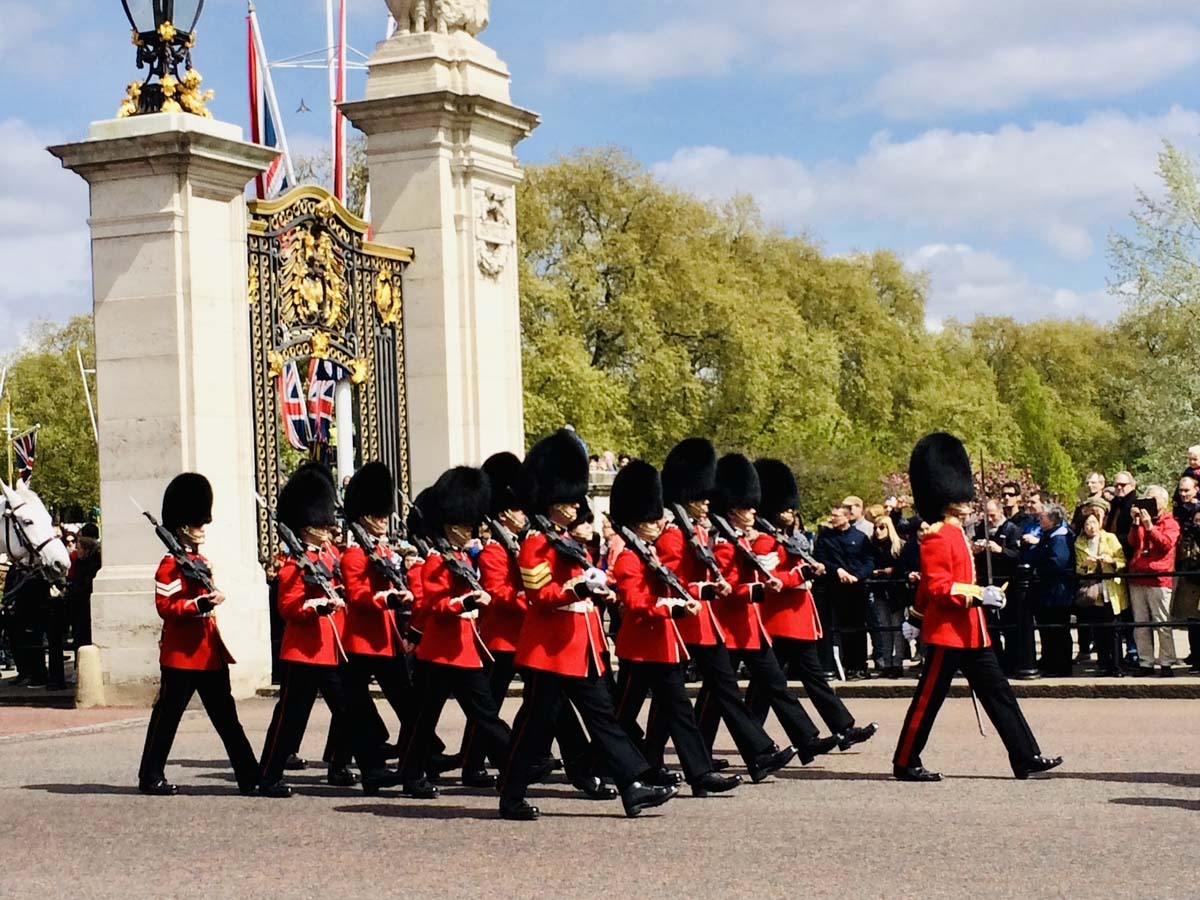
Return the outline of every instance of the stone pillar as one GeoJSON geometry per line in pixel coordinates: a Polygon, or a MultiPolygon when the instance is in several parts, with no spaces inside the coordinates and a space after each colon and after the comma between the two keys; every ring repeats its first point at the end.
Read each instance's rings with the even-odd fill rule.
{"type": "Polygon", "coordinates": [[[270,674],[269,618],[264,574],[257,560],[246,272],[245,185],[274,159],[275,152],[242,141],[241,128],[186,114],[160,114],[93,123],[87,140],[49,150],[90,184],[100,474],[104,565],[96,581],[92,604],[94,642],[101,651],[107,701],[115,705],[152,703],[158,682],[158,641],[162,623],[155,612],[154,571],[164,552],[149,524],[138,514],[130,497],[158,515],[165,484],[180,471],[200,471],[212,481],[215,517],[204,552],[212,562],[217,583],[229,598],[217,615],[223,637],[238,662],[232,669],[235,696],[249,696],[270,674]]]}
{"type": "Polygon", "coordinates": [[[446,466],[478,462],[499,449],[523,454],[524,439],[515,219],[515,188],[522,176],[513,148],[538,125],[538,116],[511,104],[509,70],[496,54],[465,31],[398,34],[380,44],[370,61],[365,100],[342,104],[343,111],[367,136],[375,239],[382,243],[414,248],[416,257],[404,275],[404,310],[411,473],[415,491],[430,484],[446,466]]]}

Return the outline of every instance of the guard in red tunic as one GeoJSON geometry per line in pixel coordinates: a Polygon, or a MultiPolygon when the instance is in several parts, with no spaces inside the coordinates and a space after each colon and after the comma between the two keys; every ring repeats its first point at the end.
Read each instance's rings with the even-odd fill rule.
{"type": "Polygon", "coordinates": [[[675,579],[686,596],[679,596],[651,567],[660,564],[653,548],[664,524],[662,487],[658,473],[650,464],[634,459],[618,472],[610,493],[610,520],[628,536],[628,543],[611,564],[610,572],[623,612],[616,640],[616,653],[620,661],[616,710],[618,719],[634,741],[642,739],[637,720],[648,694],[652,693],[657,714],[664,718],[686,779],[696,796],[727,792],[741,783],[739,775],[722,776],[715,771],[712,755],[699,730],[686,692],[684,666],[689,657],[678,623],[705,612],[702,603],[675,579]]]}
{"type": "Polygon", "coordinates": [[[595,603],[613,600],[605,574],[591,565],[583,548],[566,534],[587,494],[588,462],[585,450],[574,432],[564,429],[534,445],[523,464],[521,484],[522,505],[538,530],[525,539],[518,558],[528,606],[517,645],[516,659],[524,684],[523,704],[517,716],[511,753],[501,784],[500,815],[505,818],[527,820],[536,818],[539,810],[524,800],[529,780],[538,763],[547,756],[563,701],[569,699],[582,717],[605,771],[616,781],[628,816],[668,801],[678,788],[649,786],[643,782],[651,768],[615,718],[611,694],[603,678],[609,669],[603,655],[606,645],[595,603]]]}
{"type": "Polygon", "coordinates": [[[404,559],[394,551],[389,540],[390,519],[395,510],[395,486],[391,472],[383,462],[368,462],[353,475],[345,490],[343,502],[344,518],[355,542],[341,554],[341,574],[346,603],[343,643],[348,659],[344,670],[347,694],[370,738],[382,746],[387,740],[387,731],[369,691],[374,678],[401,723],[416,714],[417,702],[407,668],[405,637],[413,605],[413,593],[408,587],[404,559]]]}
{"type": "MultiPolygon", "coordinates": [[[[427,558],[422,570],[423,635],[416,650],[415,687],[422,704],[411,723],[404,723],[401,735],[400,775],[407,795],[428,799],[438,796],[438,790],[424,775],[438,721],[447,699],[453,696],[493,759],[506,758],[510,737],[509,726],[500,719],[483,664],[492,660],[476,625],[480,611],[490,606],[491,596],[479,585],[477,568],[468,551],[489,508],[490,492],[487,476],[479,469],[459,466],[443,473],[421,507],[427,529],[436,539],[436,551],[427,558]]],[[[475,786],[494,787],[492,781],[475,786]]]]}
{"type": "MultiPolygon", "coordinates": [[[[746,708],[738,685],[725,634],[713,608],[714,601],[733,592],[713,553],[713,543],[708,529],[710,501],[716,489],[717,453],[707,439],[691,438],[682,441],[669,452],[662,469],[663,498],[675,520],[663,530],[655,545],[660,560],[680,578],[702,605],[699,614],[676,622],[691,658],[703,678],[702,696],[694,707],[697,720],[714,711],[723,720],[754,782],[761,781],[791,761],[797,751],[790,746],[780,750],[746,708]]],[[[648,759],[660,768],[667,735],[665,723],[652,703],[648,722],[646,742],[648,759]]],[[[721,769],[723,759],[714,762],[721,769]]]]}
{"type": "MultiPolygon", "coordinates": [[[[186,574],[171,553],[162,559],[155,576],[155,604],[163,623],[160,651],[161,680],[159,693],[152,712],[139,771],[139,791],[153,795],[174,795],[178,788],[166,780],[164,770],[179,723],[193,695],[198,692],[207,713],[223,743],[243,794],[254,793],[258,780],[258,762],[241,726],[231,691],[229,665],[235,663],[220,636],[214,611],[226,600],[221,591],[210,591],[186,574]]],[[[206,526],[211,523],[212,489],[205,476],[187,472],[170,481],[162,501],[162,524],[176,539],[189,559],[209,568],[199,549],[205,539],[206,526]]]]}
{"type": "MultiPolygon", "coordinates": [[[[863,727],[856,726],[854,718],[828,683],[819,660],[817,647],[823,631],[810,587],[811,577],[823,574],[825,568],[813,559],[803,536],[794,533],[800,497],[794,474],[786,464],[777,459],[759,459],[755,463],[762,491],[759,515],[764,530],[759,532],[753,543],[754,551],[774,572],[783,589],[765,592],[760,608],[764,626],[772,641],[774,653],[785,672],[801,681],[809,698],[825,723],[838,739],[839,750],[845,750],[872,737],[879,727],[874,721],[863,727]]],[[[746,702],[761,721],[765,719],[769,706],[765,694],[750,690],[746,702]]]]}
{"type": "MultiPolygon", "coordinates": [[[[308,578],[296,560],[288,557],[279,571],[278,607],[285,624],[280,653],[281,661],[286,664],[284,679],[264,745],[260,792],[269,797],[291,797],[292,789],[281,780],[288,756],[299,748],[316,695],[322,695],[333,717],[332,730],[344,729],[361,770],[364,793],[373,793],[395,782],[390,772],[385,768],[378,743],[369,737],[347,696],[342,675],[345,602],[341,596],[329,597],[321,585],[308,578]]],[[[323,564],[329,572],[337,573],[339,557],[331,539],[336,520],[336,491],[327,469],[314,463],[303,463],[280,492],[277,519],[293,531],[304,544],[307,559],[323,564]]],[[[345,758],[333,758],[330,769],[331,778],[350,761],[345,758]]],[[[340,587],[335,575],[331,580],[335,589],[340,587]]]]}
{"type": "Polygon", "coordinates": [[[976,495],[968,454],[960,440],[946,433],[934,433],[920,440],[912,453],[909,470],[915,508],[924,521],[935,523],[920,546],[921,570],[915,601],[903,626],[906,639],[924,642],[924,667],[902,729],[894,759],[894,776],[901,781],[938,782],[942,776],[923,767],[921,756],[937,714],[949,690],[952,679],[961,670],[1006,747],[1014,774],[1020,779],[1061,765],[1062,757],[1044,758],[992,649],[984,613],[986,607],[1002,609],[1006,601],[1001,587],[977,585],[972,548],[961,523],[976,495]]]}

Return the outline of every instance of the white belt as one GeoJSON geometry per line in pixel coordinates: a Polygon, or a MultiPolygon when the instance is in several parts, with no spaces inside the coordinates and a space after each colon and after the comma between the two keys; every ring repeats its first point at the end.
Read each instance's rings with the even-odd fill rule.
{"type": "Polygon", "coordinates": [[[667,607],[671,608],[682,607],[686,605],[686,601],[676,598],[659,598],[656,603],[656,607],[667,607]]]}
{"type": "Polygon", "coordinates": [[[590,600],[579,600],[557,607],[559,611],[585,614],[591,612],[594,608],[594,603],[590,600]]]}
{"type": "Polygon", "coordinates": [[[478,618],[479,611],[477,607],[476,609],[469,610],[458,614],[460,618],[465,619],[472,620],[478,618]]]}

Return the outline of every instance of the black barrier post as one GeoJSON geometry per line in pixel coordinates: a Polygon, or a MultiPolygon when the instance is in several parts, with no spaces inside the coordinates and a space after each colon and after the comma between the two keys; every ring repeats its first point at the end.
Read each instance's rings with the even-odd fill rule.
{"type": "Polygon", "coordinates": [[[1020,565],[1015,576],[1016,598],[1018,605],[1017,632],[1015,636],[1016,644],[1016,668],[1014,677],[1025,680],[1039,678],[1040,674],[1037,667],[1036,658],[1035,626],[1031,593],[1029,589],[1032,573],[1030,566],[1020,565]]]}

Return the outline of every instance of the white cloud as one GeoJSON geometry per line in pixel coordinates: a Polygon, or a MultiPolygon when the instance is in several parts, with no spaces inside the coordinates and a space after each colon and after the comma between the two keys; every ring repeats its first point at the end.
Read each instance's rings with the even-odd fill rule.
{"type": "Polygon", "coordinates": [[[646,33],[617,32],[587,38],[551,49],[549,59],[550,71],[635,85],[645,85],[665,78],[723,73],[734,59],[746,48],[746,39],[740,33],[714,23],[696,22],[667,23],[646,33]]]}
{"type": "Polygon", "coordinates": [[[1192,147],[1200,130],[1200,113],[1175,107],[1161,116],[1138,118],[1115,113],[1097,113],[1076,124],[1039,123],[1028,128],[1007,125],[993,132],[959,132],[935,128],[903,142],[879,132],[864,152],[851,162],[828,161],[809,166],[790,157],[735,153],[720,147],[686,148],[653,167],[656,174],[670,182],[708,197],[721,198],[748,193],[755,197],[769,220],[797,231],[825,232],[830,225],[894,226],[1008,237],[1034,236],[1065,259],[1080,260],[1093,254],[1097,223],[1104,230],[1131,208],[1135,186],[1153,188],[1157,155],[1164,138],[1192,147]]]}
{"type": "Polygon", "coordinates": [[[48,154],[44,147],[57,141],[59,136],[42,133],[17,118],[0,121],[0,273],[0,353],[18,346],[30,322],[38,317],[59,320],[91,308],[90,247],[87,225],[88,208],[86,184],[77,176],[62,169],[60,163],[48,154]]]}
{"type": "Polygon", "coordinates": [[[980,250],[966,244],[930,244],[920,248],[906,259],[906,266],[914,271],[927,273],[930,279],[926,323],[935,331],[949,318],[967,322],[978,315],[1007,316],[1023,321],[1047,317],[1086,317],[1103,321],[1113,320],[1119,311],[1119,301],[1104,290],[1084,292],[1036,283],[1020,271],[1014,263],[986,250],[980,250]]]}

